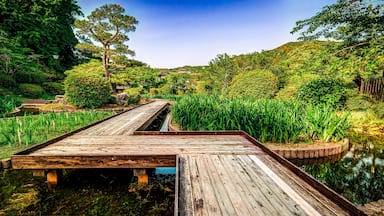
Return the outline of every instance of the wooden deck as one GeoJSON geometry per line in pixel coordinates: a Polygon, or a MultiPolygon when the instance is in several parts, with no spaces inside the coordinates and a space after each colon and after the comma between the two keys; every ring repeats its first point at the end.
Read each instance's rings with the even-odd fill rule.
{"type": "Polygon", "coordinates": [[[360,215],[364,214],[352,204],[306,174],[298,168],[270,150],[242,131],[206,132],[154,132],[136,131],[144,128],[161,112],[168,106],[166,101],[159,100],[152,103],[133,109],[88,128],[71,133],[14,155],[11,159],[12,169],[27,169],[46,170],[74,168],[136,168],[177,167],[175,211],[175,215],[360,215]]]}

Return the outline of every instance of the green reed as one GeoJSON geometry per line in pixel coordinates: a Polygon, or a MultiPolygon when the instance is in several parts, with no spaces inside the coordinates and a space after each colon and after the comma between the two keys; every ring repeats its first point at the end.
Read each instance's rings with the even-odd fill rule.
{"type": "Polygon", "coordinates": [[[291,101],[266,100],[260,101],[249,99],[235,99],[223,98],[216,96],[191,95],[183,97],[172,108],[172,112],[174,119],[183,129],[190,130],[243,130],[263,142],[272,141],[272,142],[293,143],[303,141],[319,140],[328,141],[332,140],[337,141],[343,139],[345,131],[350,127],[347,122],[348,114],[341,115],[326,107],[307,106],[299,102],[291,101]]]}
{"type": "Polygon", "coordinates": [[[8,149],[13,148],[18,149],[43,142],[56,136],[66,133],[107,117],[113,114],[112,112],[104,111],[103,112],[97,111],[83,111],[81,112],[70,112],[72,113],[65,112],[34,115],[5,118],[0,118],[0,147],[8,146],[8,149]]]}

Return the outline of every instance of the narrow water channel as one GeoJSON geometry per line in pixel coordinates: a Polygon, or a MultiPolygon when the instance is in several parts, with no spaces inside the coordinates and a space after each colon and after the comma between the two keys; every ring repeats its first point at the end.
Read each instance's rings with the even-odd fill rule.
{"type": "Polygon", "coordinates": [[[349,151],[339,160],[322,164],[312,165],[304,165],[298,164],[303,170],[311,175],[315,178],[346,198],[357,205],[363,205],[370,202],[384,199],[384,139],[382,139],[361,134],[352,134],[350,137],[351,147],[349,151]]]}

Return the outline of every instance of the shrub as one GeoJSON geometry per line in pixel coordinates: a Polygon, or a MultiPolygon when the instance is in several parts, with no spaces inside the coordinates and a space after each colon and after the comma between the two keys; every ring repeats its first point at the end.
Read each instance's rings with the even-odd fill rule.
{"type": "Polygon", "coordinates": [[[45,93],[43,88],[41,86],[34,84],[24,83],[19,85],[19,89],[22,95],[27,97],[34,98],[38,98],[42,96],[45,93]]]}
{"type": "Polygon", "coordinates": [[[229,87],[228,96],[234,97],[249,96],[258,99],[268,99],[273,98],[275,94],[278,89],[278,78],[271,71],[265,70],[254,70],[246,73],[242,73],[234,77],[231,86],[229,87]]]}
{"type": "Polygon", "coordinates": [[[64,82],[65,91],[66,97],[68,102],[75,106],[79,108],[95,108],[100,107],[108,102],[110,96],[111,90],[111,86],[108,80],[107,80],[102,76],[98,74],[92,73],[70,73],[66,78],[64,82]]]}
{"type": "Polygon", "coordinates": [[[1,73],[0,74],[0,86],[2,86],[6,88],[10,88],[15,86],[16,84],[15,80],[9,75],[1,73]]]}
{"type": "Polygon", "coordinates": [[[287,82],[283,88],[276,94],[276,98],[283,99],[289,99],[293,98],[299,87],[304,84],[316,78],[316,76],[312,74],[303,74],[301,75],[295,75],[288,78],[287,82]]]}
{"type": "Polygon", "coordinates": [[[372,107],[373,112],[374,111],[375,116],[379,118],[380,119],[384,119],[384,102],[379,102],[375,103],[372,107]]]}
{"type": "Polygon", "coordinates": [[[298,100],[315,105],[326,105],[335,108],[339,108],[344,107],[346,100],[346,88],[344,84],[341,80],[336,79],[318,78],[307,83],[299,87],[298,91],[296,92],[295,96],[298,100]]]}
{"type": "Polygon", "coordinates": [[[135,88],[129,88],[124,91],[128,93],[128,97],[127,100],[128,104],[136,104],[140,102],[141,98],[141,91],[144,89],[141,87],[137,87],[135,88]]]}
{"type": "Polygon", "coordinates": [[[149,93],[150,95],[154,95],[158,94],[158,90],[155,88],[150,88],[149,93]]]}
{"type": "Polygon", "coordinates": [[[15,80],[19,83],[27,83],[40,84],[46,81],[47,79],[47,75],[42,72],[33,72],[21,71],[17,71],[14,76],[15,80]]]}
{"type": "Polygon", "coordinates": [[[44,82],[43,85],[43,87],[48,94],[55,95],[59,95],[64,94],[64,87],[62,83],[52,82],[44,82]]]}

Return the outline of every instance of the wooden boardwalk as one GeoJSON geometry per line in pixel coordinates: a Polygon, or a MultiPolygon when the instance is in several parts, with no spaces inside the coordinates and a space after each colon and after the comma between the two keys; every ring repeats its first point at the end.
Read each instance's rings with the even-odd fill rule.
{"type": "Polygon", "coordinates": [[[161,112],[168,107],[167,101],[158,100],[152,103],[139,107],[121,114],[95,125],[47,142],[12,156],[11,163],[13,169],[51,170],[73,168],[132,168],[177,167],[175,211],[175,215],[359,215],[364,214],[352,204],[324,186],[278,155],[274,153],[245,133],[240,131],[224,132],[156,132],[136,131],[144,128],[161,112]]]}

